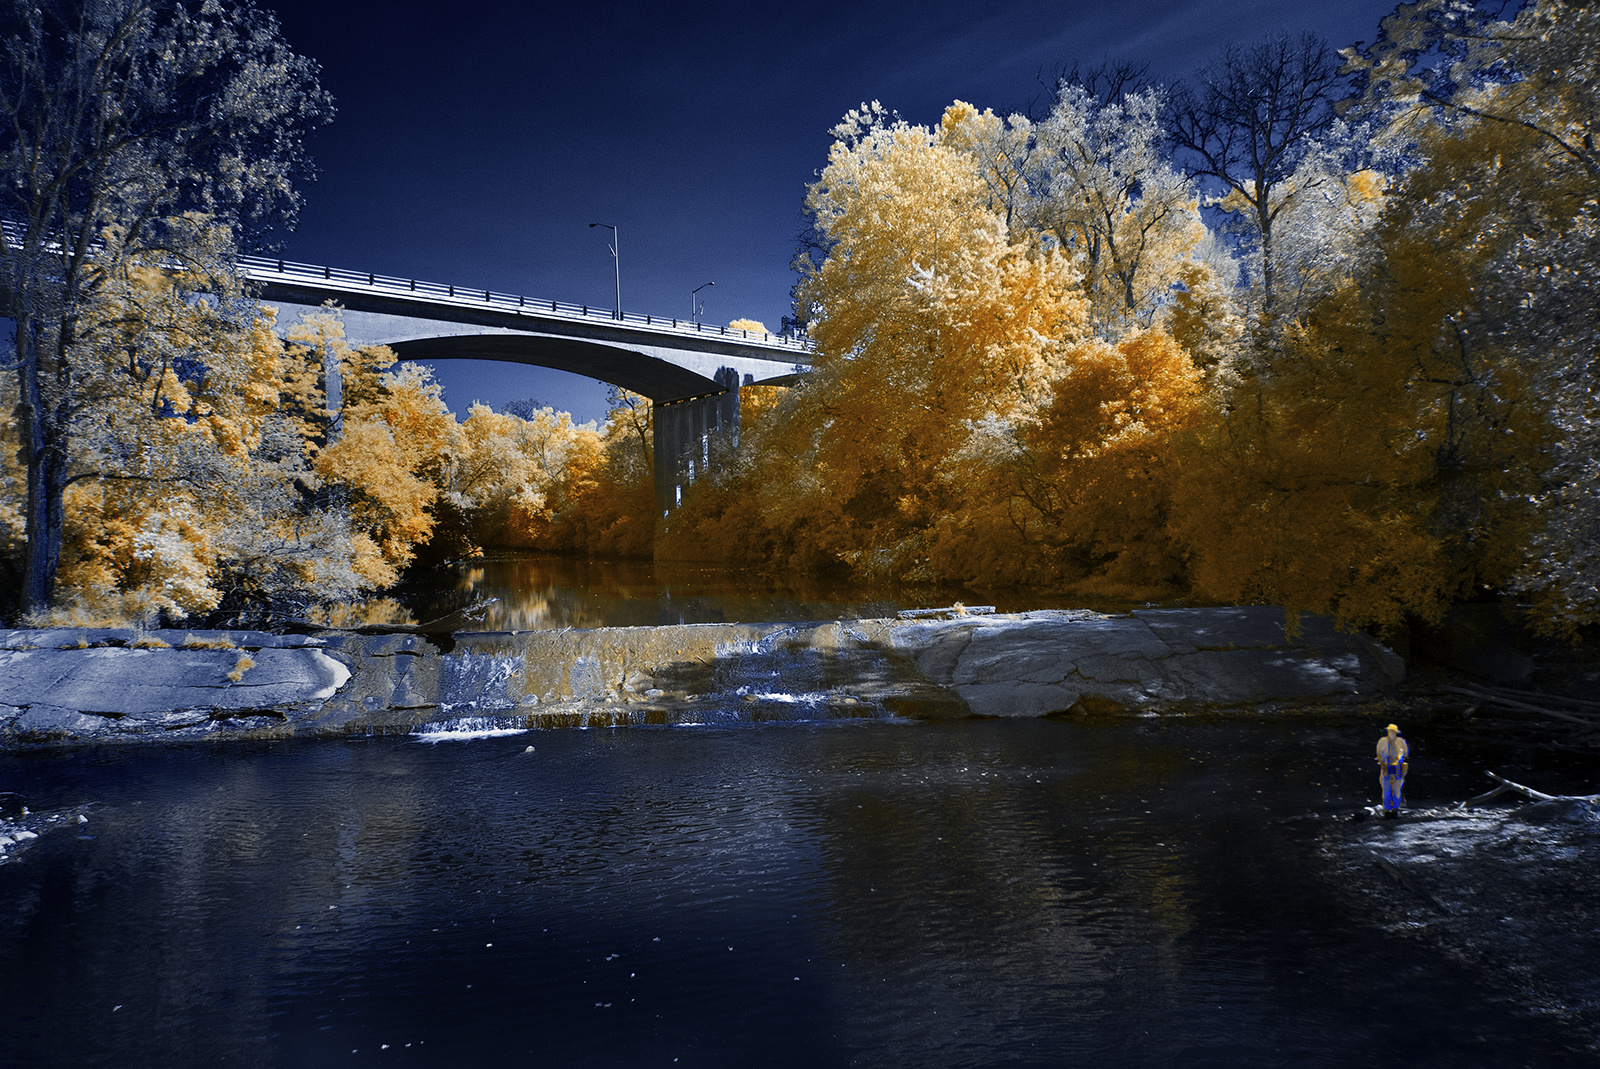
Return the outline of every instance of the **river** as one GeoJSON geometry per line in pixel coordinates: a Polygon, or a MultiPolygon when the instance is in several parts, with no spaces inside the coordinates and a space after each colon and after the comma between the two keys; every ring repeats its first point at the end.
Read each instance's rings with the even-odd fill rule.
{"type": "MultiPolygon", "coordinates": [[[[1324,713],[928,723],[864,718],[760,723],[736,703],[701,725],[489,734],[464,723],[443,735],[102,748],[0,756],[0,785],[54,821],[0,866],[0,1065],[35,1066],[881,1066],[1365,1066],[1374,1062],[1443,1067],[1593,1065],[1589,1040],[1563,1019],[1526,1010],[1496,977],[1475,974],[1422,939],[1380,927],[1373,904],[1401,892],[1377,869],[1355,887],[1330,859],[1353,811],[1374,799],[1371,750],[1385,717],[1324,713]]],[[[486,629],[864,617],[959,599],[951,590],[852,592],[645,562],[591,562],[524,554],[468,562],[407,590],[407,606],[422,620],[493,596],[486,629]]],[[[1553,790],[1592,790],[1596,761],[1571,765],[1418,714],[1405,720],[1417,762],[1407,791],[1416,806],[1477,794],[1486,766],[1553,790]]]]}
{"type": "MultiPolygon", "coordinates": [[[[1347,814],[1373,797],[1371,716],[1278,716],[918,723],[881,720],[534,732],[517,735],[110,748],[0,758],[0,785],[69,818],[0,868],[0,1063],[21,1066],[968,1066],[1553,1066],[1594,1064],[1570,1025],[1521,1009],[1509,994],[1417,939],[1378,930],[1369,897],[1401,893],[1375,868],[1367,888],[1332,881],[1321,837],[1342,835],[1347,814]]],[[[1513,775],[1524,767],[1440,721],[1407,722],[1416,753],[1413,805],[1475,793],[1487,760],[1513,775]]],[[[1540,766],[1524,774],[1562,790],[1594,771],[1540,766]]]]}

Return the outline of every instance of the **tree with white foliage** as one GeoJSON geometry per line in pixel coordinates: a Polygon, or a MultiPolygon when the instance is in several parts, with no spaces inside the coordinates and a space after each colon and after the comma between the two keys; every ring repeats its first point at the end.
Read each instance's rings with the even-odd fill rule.
{"type": "Polygon", "coordinates": [[[304,134],[331,116],[331,101],[318,85],[316,65],[286,48],[274,18],[245,0],[224,5],[216,0],[44,0],[34,4],[12,1],[0,8],[0,271],[0,288],[17,327],[6,369],[17,377],[21,447],[26,466],[25,545],[20,600],[25,610],[45,610],[54,595],[65,523],[64,494],[74,475],[74,441],[87,414],[79,342],[100,327],[98,304],[110,279],[134,260],[205,273],[207,286],[228,309],[239,288],[230,266],[231,246],[252,242],[275,222],[291,220],[299,204],[293,181],[308,170],[304,134]]]}
{"type": "Polygon", "coordinates": [[[1206,235],[1194,182],[1171,164],[1161,123],[1166,98],[1160,89],[1146,88],[1103,102],[1082,85],[1064,84],[1048,117],[1034,128],[1034,151],[1027,164],[1035,196],[1027,216],[1031,227],[1050,234],[1079,257],[1093,322],[1101,333],[1113,337],[1127,330],[1148,327],[1167,304],[1186,259],[1206,235]]]}
{"type": "Polygon", "coordinates": [[[1229,43],[1217,59],[1200,67],[1194,85],[1183,83],[1174,86],[1166,119],[1169,139],[1190,175],[1219,182],[1227,197],[1221,208],[1235,214],[1259,252],[1261,324],[1270,327],[1278,313],[1279,259],[1275,244],[1279,217],[1316,184],[1292,181],[1308,155],[1314,152],[1336,120],[1335,101],[1342,94],[1339,56],[1313,34],[1271,37],[1248,46],[1229,43]]]}

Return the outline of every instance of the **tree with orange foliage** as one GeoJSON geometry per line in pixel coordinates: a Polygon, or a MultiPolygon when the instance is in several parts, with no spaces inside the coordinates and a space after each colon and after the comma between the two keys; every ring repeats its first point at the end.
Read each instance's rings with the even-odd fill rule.
{"type": "MultiPolygon", "coordinates": [[[[1535,0],[1505,20],[1503,8],[1422,0],[1401,5],[1384,21],[1373,45],[1343,52],[1365,88],[1365,102],[1389,120],[1393,129],[1418,141],[1429,162],[1417,180],[1415,226],[1439,231],[1435,247],[1416,242],[1423,263],[1434,263],[1440,285],[1461,296],[1444,330],[1487,371],[1516,376],[1524,406],[1539,409],[1550,424],[1541,484],[1517,500],[1535,512],[1512,587],[1535,602],[1541,623],[1564,632],[1600,621],[1600,410],[1593,385],[1600,307],[1593,281],[1600,267],[1600,14],[1593,6],[1564,0],[1535,0]]],[[[1456,494],[1455,514],[1473,516],[1484,493],[1456,494]]],[[[1486,459],[1491,474],[1509,443],[1500,427],[1486,459]]]]}
{"type": "Polygon", "coordinates": [[[546,549],[612,556],[649,556],[656,536],[653,467],[653,438],[650,427],[650,400],[616,386],[608,394],[612,407],[604,424],[598,430],[591,422],[575,428],[566,450],[560,471],[553,473],[543,511],[529,518],[528,544],[546,549]]]}
{"type": "Polygon", "coordinates": [[[888,120],[879,108],[852,112],[838,128],[828,166],[807,197],[817,228],[834,245],[825,262],[803,285],[802,299],[818,310],[811,320],[815,372],[778,418],[786,429],[777,450],[801,461],[800,470],[767,495],[763,511],[774,526],[802,528],[817,550],[866,574],[925,574],[924,533],[932,516],[958,508],[965,490],[942,474],[946,461],[960,451],[976,419],[1014,419],[1045,399],[1057,366],[1061,344],[1084,330],[1084,306],[1075,272],[1065,257],[1031,239],[1014,242],[972,155],[947,143],[947,134],[963,124],[966,110],[957,104],[937,131],[888,120]]]}
{"type": "MultiPolygon", "coordinates": [[[[1114,344],[1092,339],[1082,280],[1058,241],[1046,242],[1017,222],[1014,189],[996,169],[1017,156],[991,148],[1011,127],[958,102],[935,131],[898,122],[873,105],[848,115],[809,202],[830,254],[802,285],[801,297],[811,308],[816,372],[765,405],[747,404],[739,455],[714,479],[695,484],[666,530],[666,552],[761,560],[808,572],[844,567],[859,577],[1003,583],[1094,581],[1106,588],[1150,590],[1181,572],[1166,534],[1166,442],[1199,412],[1198,374],[1188,356],[1160,329],[1132,330],[1114,344]]],[[[1179,241],[1169,252],[1175,265],[1188,248],[1179,241]]],[[[1128,288],[1117,283],[1119,308],[1128,288]]]]}
{"type": "Polygon", "coordinates": [[[267,319],[251,303],[236,299],[194,300],[193,291],[212,284],[211,274],[131,256],[103,280],[92,328],[81,330],[72,353],[85,420],[72,457],[74,473],[66,488],[62,554],[56,608],[34,613],[37,621],[117,622],[163,614],[178,617],[215,609],[244,581],[277,588],[297,583],[298,571],[325,549],[315,538],[300,538],[282,527],[297,505],[294,483],[301,466],[304,436],[286,401],[308,389],[307,378],[285,354],[267,319]]]}
{"type": "Polygon", "coordinates": [[[73,356],[92,433],[79,434],[73,463],[78,473],[67,488],[59,603],[30,618],[41,624],[122,624],[156,619],[215,618],[218,622],[262,624],[391,584],[433,525],[431,512],[454,447],[455,424],[426,375],[412,366],[385,373],[393,354],[347,346],[336,313],[317,313],[293,328],[287,348],[274,333],[270,310],[193,298],[197,280],[184,272],[131,259],[103,288],[98,309],[103,327],[81,333],[73,356]],[[348,403],[341,414],[327,411],[320,374],[329,364],[342,369],[348,403]]]}
{"type": "Polygon", "coordinates": [[[1500,194],[1457,195],[1468,186],[1494,185],[1483,172],[1506,148],[1503,131],[1454,132],[1440,128],[1423,138],[1431,161],[1405,178],[1367,239],[1372,251],[1301,322],[1288,327],[1263,361],[1220,385],[1217,422],[1197,431],[1183,457],[1176,526],[1190,548],[1193,582],[1204,595],[1230,601],[1265,601],[1335,616],[1347,625],[1393,629],[1412,616],[1434,620],[1455,600],[1511,582],[1528,539],[1551,427],[1526,358],[1492,327],[1500,303],[1484,279],[1499,252],[1500,194]]]}
{"type": "Polygon", "coordinates": [[[435,508],[455,458],[463,451],[459,426],[442,401],[442,390],[423,367],[405,363],[390,371],[395,355],[385,347],[353,348],[345,341],[342,322],[333,312],[319,312],[305,318],[288,331],[289,350],[321,366],[339,370],[344,400],[328,442],[315,449],[312,467],[319,481],[319,505],[348,523],[352,570],[364,589],[392,586],[415,555],[416,545],[429,541],[436,523],[435,508]]]}
{"type": "Polygon", "coordinates": [[[1054,384],[1050,405],[1022,433],[1022,447],[1007,467],[1013,487],[1005,502],[1011,524],[1057,582],[1087,590],[1136,596],[1180,590],[1186,581],[1183,551],[1173,540],[1168,511],[1174,476],[1172,441],[1212,415],[1201,396],[1199,374],[1190,356],[1162,330],[1130,332],[1114,344],[1093,340],[1074,346],[1065,372],[1054,384]]]}
{"type": "Polygon", "coordinates": [[[211,287],[209,275],[169,263],[128,256],[102,282],[92,326],[80,331],[72,354],[81,419],[66,493],[57,603],[30,617],[38,623],[124,623],[164,616],[177,619],[287,600],[299,608],[321,596],[353,595],[357,583],[340,583],[343,531],[329,517],[307,510],[308,450],[325,414],[314,368],[278,341],[270,316],[249,302],[232,298],[195,299],[194,290],[211,287]]]}
{"type": "Polygon", "coordinates": [[[80,431],[96,425],[76,385],[95,368],[76,366],[74,358],[97,347],[82,335],[116,329],[99,315],[106,289],[137,262],[206,270],[217,296],[236,297],[239,281],[227,257],[239,242],[270,228],[273,218],[291,222],[299,203],[293,180],[306,169],[305,134],[331,117],[331,101],[316,83],[316,65],[288,49],[271,14],[249,4],[80,0],[68,3],[13,3],[0,10],[0,210],[7,224],[0,245],[9,316],[18,322],[4,368],[16,378],[16,405],[8,414],[18,422],[26,477],[20,599],[23,612],[48,612],[54,600],[66,521],[65,496],[81,470],[80,431]]]}
{"type": "Polygon", "coordinates": [[[431,556],[475,556],[486,546],[513,545],[518,518],[543,510],[550,481],[548,426],[555,414],[548,409],[531,411],[532,420],[474,403],[461,427],[460,449],[451,466],[446,490],[438,502],[444,513],[430,543],[431,556]]]}

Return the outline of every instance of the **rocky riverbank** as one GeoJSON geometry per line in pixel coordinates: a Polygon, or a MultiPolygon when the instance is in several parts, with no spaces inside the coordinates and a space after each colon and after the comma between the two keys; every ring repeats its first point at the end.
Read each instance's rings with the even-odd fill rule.
{"type": "Polygon", "coordinates": [[[1428,953],[1442,952],[1481,978],[1488,989],[1534,1013],[1569,1025],[1574,1053],[1600,1054],[1600,980],[1593,966],[1600,952],[1600,905],[1592,891],[1600,860],[1600,808],[1591,801],[1568,799],[1486,807],[1448,807],[1406,812],[1398,822],[1376,820],[1335,825],[1320,839],[1330,881],[1352,900],[1352,909],[1370,915],[1375,928],[1416,941],[1428,953]]]}
{"type": "Polygon", "coordinates": [[[1277,608],[1143,610],[1116,617],[1080,610],[978,616],[959,609],[888,619],[803,624],[711,624],[584,630],[458,633],[446,636],[333,632],[299,636],[239,631],[20,630],[0,632],[0,749],[132,741],[410,732],[470,716],[530,727],[554,727],[886,715],[937,718],[1100,714],[1317,701],[1380,692],[1405,678],[1402,659],[1364,635],[1341,633],[1326,620],[1307,618],[1292,638],[1277,608]]]}

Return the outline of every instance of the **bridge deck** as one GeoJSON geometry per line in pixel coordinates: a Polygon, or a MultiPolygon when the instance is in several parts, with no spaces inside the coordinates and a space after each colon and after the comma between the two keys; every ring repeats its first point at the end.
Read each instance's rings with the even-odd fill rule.
{"type": "Polygon", "coordinates": [[[806,339],[638,313],[625,313],[619,318],[609,309],[520,295],[255,256],[240,257],[241,268],[246,277],[271,289],[324,292],[331,296],[359,293],[408,301],[419,301],[545,320],[619,324],[674,338],[720,338],[771,351],[769,358],[804,363],[809,358],[810,346],[806,339]]]}

